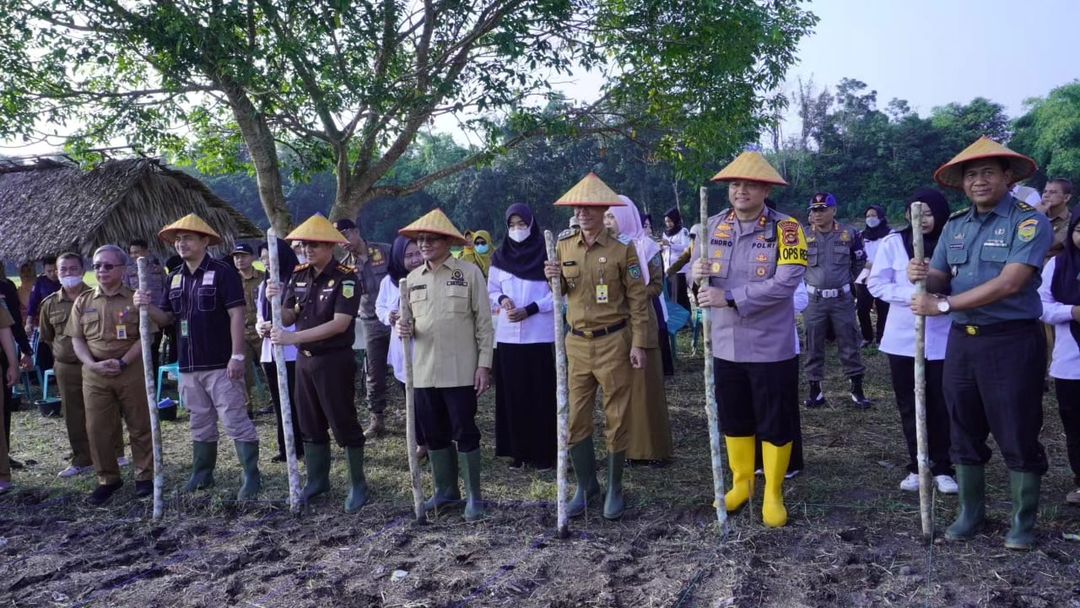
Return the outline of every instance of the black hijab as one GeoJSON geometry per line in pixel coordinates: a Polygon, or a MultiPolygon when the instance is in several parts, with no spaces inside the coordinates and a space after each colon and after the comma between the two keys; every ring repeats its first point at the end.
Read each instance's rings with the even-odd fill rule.
{"type": "Polygon", "coordinates": [[[493,255],[491,265],[524,280],[537,281],[546,281],[544,274],[544,263],[546,259],[546,248],[540,227],[529,207],[522,203],[515,203],[506,210],[505,223],[508,227],[511,216],[516,215],[529,225],[530,232],[527,238],[519,243],[507,236],[493,255]]]}
{"type": "MultiPolygon", "coordinates": [[[[921,188],[905,201],[908,209],[913,202],[920,201],[928,205],[934,220],[934,226],[931,232],[923,236],[924,242],[924,256],[928,258],[932,257],[935,247],[949,216],[949,206],[944,196],[938,191],[932,188],[921,188]]],[[[914,258],[912,227],[909,222],[908,227],[900,231],[902,241],[909,258],[914,258]]]]}
{"type": "MultiPolygon", "coordinates": [[[[1070,222],[1064,243],[1064,248],[1055,258],[1055,268],[1050,287],[1054,300],[1063,304],[1080,305],[1080,250],[1074,242],[1073,235],[1080,221],[1080,212],[1076,212],[1070,222]]],[[[1071,335],[1080,345],[1080,323],[1071,319],[1069,323],[1071,335]]]]}
{"type": "MultiPolygon", "coordinates": [[[[299,263],[298,258],[287,242],[277,237],[276,242],[278,258],[278,282],[284,287],[289,281],[296,267],[299,263]]],[[[264,321],[271,321],[271,307],[264,290],[260,297],[262,306],[264,321]]],[[[258,250],[261,254],[262,248],[268,248],[267,243],[261,243],[258,250]]],[[[267,269],[265,282],[269,277],[269,267],[267,269]]]]}
{"type": "Polygon", "coordinates": [[[874,241],[884,237],[891,232],[891,227],[889,226],[884,207],[877,205],[870,205],[867,209],[867,211],[871,209],[875,210],[880,221],[879,225],[873,228],[867,227],[862,231],[861,236],[864,241],[874,241]]]}
{"type": "Polygon", "coordinates": [[[409,272],[405,265],[405,254],[408,244],[414,241],[411,238],[399,235],[394,241],[392,245],[388,268],[388,273],[395,286],[399,285],[401,280],[406,277],[409,272]]]}
{"type": "Polygon", "coordinates": [[[683,220],[680,212],[677,206],[675,206],[666,211],[664,217],[672,219],[673,227],[670,231],[665,227],[664,231],[667,237],[672,237],[679,233],[683,228],[683,220]]]}

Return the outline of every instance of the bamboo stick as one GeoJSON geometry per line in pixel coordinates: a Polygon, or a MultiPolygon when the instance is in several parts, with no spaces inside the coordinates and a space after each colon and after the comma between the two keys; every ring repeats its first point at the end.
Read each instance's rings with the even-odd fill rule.
{"type": "MultiPolygon", "coordinates": [[[[917,444],[917,461],[920,483],[919,490],[922,533],[925,537],[932,538],[933,534],[931,515],[931,487],[932,481],[928,458],[928,445],[926,423],[925,329],[926,317],[922,315],[915,315],[915,336],[916,340],[914,372],[916,430],[917,444]]],[[[923,203],[916,201],[911,206],[911,218],[913,249],[915,259],[924,260],[924,240],[922,231],[923,203]]],[[[915,283],[915,294],[920,297],[926,293],[925,279],[915,283]]]]}
{"type": "MultiPolygon", "coordinates": [[[[139,327],[141,343],[141,351],[147,400],[150,416],[151,433],[154,464],[153,493],[153,520],[160,520],[163,514],[164,471],[159,412],[157,406],[152,347],[153,335],[148,306],[139,306],[139,327]]],[[[139,291],[148,292],[148,258],[142,257],[137,260],[139,291]]]]}
{"type": "MultiPolygon", "coordinates": [[[[561,540],[569,537],[568,519],[566,511],[567,493],[567,467],[568,463],[569,413],[568,380],[563,313],[564,297],[559,279],[550,279],[553,298],[555,337],[555,349],[557,376],[557,509],[557,535],[561,540]]],[[[545,230],[544,234],[546,243],[548,261],[558,262],[555,240],[551,231],[545,230]]]]}
{"type": "MultiPolygon", "coordinates": [[[[702,316],[702,324],[704,363],[705,406],[708,423],[714,499],[719,527],[721,532],[726,524],[727,516],[724,488],[724,477],[716,397],[712,350],[711,311],[706,310],[702,316]]],[[[700,201],[700,220],[702,229],[696,246],[700,248],[701,260],[710,261],[708,221],[708,189],[702,186],[699,191],[700,201]]],[[[708,279],[701,282],[702,287],[708,287],[708,279]]]]}
{"type": "MultiPolygon", "coordinates": [[[[295,514],[300,514],[302,505],[300,479],[294,439],[294,423],[292,416],[291,396],[287,376],[287,365],[283,345],[275,344],[271,348],[276,370],[281,417],[287,463],[290,511],[295,514]]],[[[280,276],[279,270],[278,241],[275,230],[271,227],[267,232],[267,237],[269,260],[269,281],[278,281],[280,276]]],[[[272,326],[282,328],[281,292],[270,298],[272,326]]]]}
{"type": "MultiPolygon", "coordinates": [[[[412,337],[402,337],[404,353],[406,405],[406,448],[413,498],[415,519],[416,523],[427,523],[421,484],[421,472],[416,450],[415,404],[412,341],[412,337]]],[[[399,283],[399,309],[402,321],[408,324],[412,322],[412,316],[411,305],[409,301],[407,279],[403,278],[399,283]]]]}

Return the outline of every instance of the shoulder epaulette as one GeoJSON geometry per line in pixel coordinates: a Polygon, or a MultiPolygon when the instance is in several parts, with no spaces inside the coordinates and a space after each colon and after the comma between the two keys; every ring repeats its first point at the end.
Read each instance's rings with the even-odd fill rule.
{"type": "Polygon", "coordinates": [[[306,270],[310,267],[309,263],[298,264],[294,269],[294,272],[300,272],[306,270]]]}
{"type": "Polygon", "coordinates": [[[965,207],[953,213],[949,217],[949,219],[954,219],[966,214],[970,211],[970,207],[965,207]]]}
{"type": "Polygon", "coordinates": [[[348,274],[355,274],[356,272],[354,267],[339,263],[337,265],[337,271],[348,274]]]}
{"type": "Polygon", "coordinates": [[[574,237],[579,234],[579,228],[569,228],[559,233],[558,240],[563,240],[574,237]]]}
{"type": "Polygon", "coordinates": [[[1037,211],[1034,207],[1027,203],[1023,201],[1016,199],[1016,206],[1022,211],[1028,212],[1031,211],[1037,211]]]}

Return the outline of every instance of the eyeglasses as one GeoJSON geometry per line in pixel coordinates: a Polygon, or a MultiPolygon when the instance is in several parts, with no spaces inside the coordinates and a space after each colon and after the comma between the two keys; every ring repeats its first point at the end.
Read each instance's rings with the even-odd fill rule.
{"type": "Polygon", "coordinates": [[[92,268],[97,271],[104,271],[108,272],[113,270],[120,265],[100,262],[96,262],[92,264],[92,268]]]}
{"type": "Polygon", "coordinates": [[[440,242],[446,239],[446,236],[431,235],[426,236],[421,236],[416,238],[416,242],[421,245],[435,243],[440,242]]]}

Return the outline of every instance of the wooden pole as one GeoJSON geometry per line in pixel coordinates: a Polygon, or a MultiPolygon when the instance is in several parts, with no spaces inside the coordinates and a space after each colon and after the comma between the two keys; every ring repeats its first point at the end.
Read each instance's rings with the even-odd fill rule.
{"type": "MultiPolygon", "coordinates": [[[[148,306],[139,306],[139,325],[142,360],[144,370],[145,386],[150,417],[152,445],[154,462],[153,495],[153,520],[160,520],[163,514],[164,471],[159,412],[157,406],[153,359],[153,335],[148,306]]],[[[148,258],[142,257],[137,260],[139,291],[148,292],[148,258]]]]}
{"type": "MultiPolygon", "coordinates": [[[[566,511],[567,493],[567,467],[568,463],[569,413],[568,380],[563,313],[564,297],[559,279],[550,279],[553,297],[556,369],[557,373],[557,412],[557,537],[564,540],[569,537],[568,519],[566,511]]],[[[545,230],[544,234],[546,243],[548,261],[558,261],[555,239],[551,231],[545,230]]]]}
{"type": "MultiPolygon", "coordinates": [[[[933,533],[931,515],[931,489],[932,479],[928,459],[928,445],[926,423],[925,330],[926,317],[922,315],[915,315],[915,324],[916,339],[914,373],[917,450],[917,461],[920,483],[919,490],[922,533],[925,537],[932,538],[933,533]]],[[[921,227],[924,210],[922,202],[911,203],[911,219],[914,258],[918,260],[924,259],[924,240],[921,227]]],[[[919,297],[926,293],[925,279],[915,283],[915,292],[919,297]]]]}
{"type": "MultiPolygon", "coordinates": [[[[287,365],[283,345],[273,344],[272,352],[276,370],[283,435],[284,439],[288,474],[290,511],[295,514],[301,513],[302,501],[300,479],[294,439],[294,422],[292,418],[291,396],[287,376],[287,365]]],[[[269,260],[268,281],[278,281],[280,276],[279,270],[278,241],[275,230],[272,226],[267,232],[267,237],[269,260]]],[[[282,328],[281,293],[269,298],[271,309],[271,320],[274,327],[282,328]]]]}
{"type": "MultiPolygon", "coordinates": [[[[406,380],[405,387],[406,391],[406,449],[412,489],[415,519],[416,523],[426,523],[426,516],[421,481],[421,472],[416,450],[416,439],[415,410],[412,339],[408,337],[403,337],[404,361],[406,380]]],[[[399,309],[402,321],[412,323],[412,313],[408,295],[407,279],[403,278],[399,283],[399,309]]]]}
{"type": "MultiPolygon", "coordinates": [[[[711,311],[705,310],[702,316],[702,325],[704,361],[705,408],[708,422],[714,499],[719,527],[721,532],[726,524],[727,516],[724,488],[724,477],[715,387],[712,350],[711,311]]],[[[710,261],[708,221],[708,189],[702,186],[699,191],[700,199],[700,218],[702,229],[696,246],[700,248],[701,259],[710,261]]],[[[708,280],[700,282],[703,287],[708,286],[708,280]]]]}

